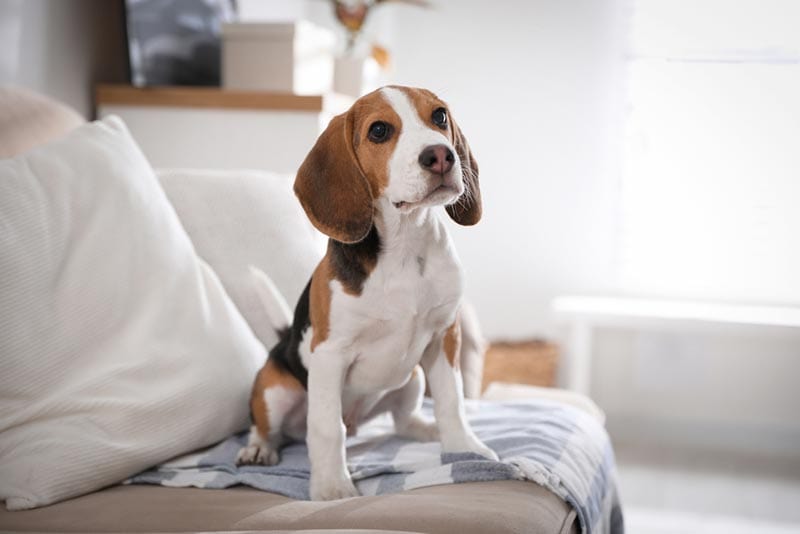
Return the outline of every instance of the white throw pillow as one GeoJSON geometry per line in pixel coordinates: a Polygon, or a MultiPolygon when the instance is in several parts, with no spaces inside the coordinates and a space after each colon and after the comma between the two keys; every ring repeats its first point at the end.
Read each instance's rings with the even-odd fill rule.
{"type": "Polygon", "coordinates": [[[256,370],[265,358],[264,350],[226,294],[216,275],[198,256],[148,164],[120,119],[113,117],[79,127],[60,140],[13,159],[0,161],[0,496],[11,510],[35,507],[96,490],[178,454],[213,443],[247,426],[249,393],[256,370]]]}
{"type": "Polygon", "coordinates": [[[293,311],[297,301],[324,251],[328,239],[313,228],[292,190],[293,177],[259,171],[170,169],[157,172],[163,187],[200,256],[211,265],[235,303],[266,348],[270,349],[278,339],[255,292],[248,266],[252,264],[268,274],[285,298],[289,307],[293,311]]]}

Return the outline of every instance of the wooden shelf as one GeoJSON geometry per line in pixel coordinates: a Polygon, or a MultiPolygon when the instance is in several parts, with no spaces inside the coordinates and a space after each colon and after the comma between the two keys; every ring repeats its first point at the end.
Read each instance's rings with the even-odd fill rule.
{"type": "Polygon", "coordinates": [[[119,105],[132,106],[152,106],[192,108],[241,109],[261,110],[321,112],[325,107],[325,98],[319,95],[305,96],[283,93],[230,90],[213,87],[155,87],[139,88],[127,85],[97,85],[95,97],[97,106],[119,105]]]}

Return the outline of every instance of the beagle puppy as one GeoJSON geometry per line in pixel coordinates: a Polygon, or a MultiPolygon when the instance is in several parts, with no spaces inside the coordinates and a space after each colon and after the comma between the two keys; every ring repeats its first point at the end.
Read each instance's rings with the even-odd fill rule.
{"type": "MultiPolygon", "coordinates": [[[[436,212],[440,205],[460,225],[475,225],[482,216],[477,164],[464,137],[443,101],[425,89],[389,86],[359,98],[347,112],[332,119],[300,167],[293,188],[312,224],[329,237],[327,251],[298,301],[291,326],[286,325],[254,383],[251,400],[252,425],[247,445],[239,452],[238,463],[273,465],[279,461],[279,449],[287,439],[307,440],[311,466],[310,497],[316,501],[358,496],[346,465],[345,440],[362,423],[388,410],[399,435],[422,441],[440,440],[443,452],[471,452],[496,461],[497,455],[476,437],[466,422],[459,365],[460,342],[459,313],[463,282],[462,269],[445,225],[436,212]],[[419,413],[425,387],[424,369],[435,404],[435,424],[424,420],[419,413]]],[[[267,299],[280,299],[270,284],[267,299]]]]}

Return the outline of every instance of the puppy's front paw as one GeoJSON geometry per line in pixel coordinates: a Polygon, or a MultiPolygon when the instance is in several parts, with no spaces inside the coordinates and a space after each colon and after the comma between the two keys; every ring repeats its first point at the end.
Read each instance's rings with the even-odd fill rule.
{"type": "Polygon", "coordinates": [[[471,451],[493,461],[499,461],[499,456],[491,449],[479,440],[476,440],[475,444],[471,449],[471,451]]]}
{"type": "Polygon", "coordinates": [[[266,443],[260,444],[250,444],[241,448],[237,456],[236,465],[250,465],[257,464],[270,466],[278,464],[280,459],[278,451],[274,449],[266,443]]]}
{"type": "Polygon", "coordinates": [[[499,461],[498,455],[476,437],[472,436],[466,439],[462,442],[458,444],[449,444],[449,446],[443,446],[443,452],[449,453],[470,452],[474,453],[494,461],[499,461]]]}
{"type": "Polygon", "coordinates": [[[342,499],[352,497],[356,497],[360,495],[350,477],[335,477],[326,475],[320,476],[315,476],[312,474],[310,485],[310,496],[312,500],[317,501],[342,499]]]}

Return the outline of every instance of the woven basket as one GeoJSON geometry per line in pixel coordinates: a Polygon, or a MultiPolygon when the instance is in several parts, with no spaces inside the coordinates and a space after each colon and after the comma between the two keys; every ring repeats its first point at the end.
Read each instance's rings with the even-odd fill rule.
{"type": "Polygon", "coordinates": [[[491,344],[485,356],[483,376],[483,391],[492,382],[506,382],[551,387],[555,386],[559,354],[558,346],[553,343],[541,340],[531,340],[516,342],[495,342],[491,344]]]}

